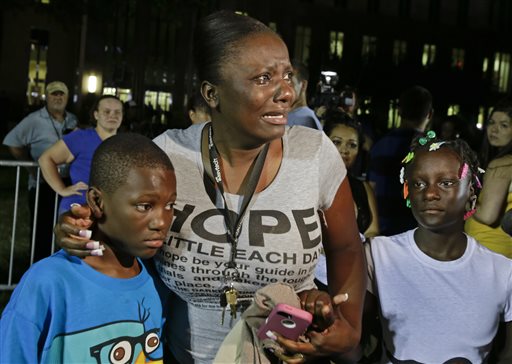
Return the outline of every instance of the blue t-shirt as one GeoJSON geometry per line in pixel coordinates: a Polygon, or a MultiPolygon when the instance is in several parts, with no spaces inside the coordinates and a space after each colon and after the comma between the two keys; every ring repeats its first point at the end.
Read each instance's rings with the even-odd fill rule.
{"type": "Polygon", "coordinates": [[[62,250],[35,264],[27,271],[14,291],[12,296],[2,315],[0,322],[0,363],[97,363],[116,362],[131,363],[148,360],[162,360],[163,353],[160,341],[162,321],[162,306],[152,278],[139,260],[141,271],[136,277],[125,279],[112,278],[95,270],[79,258],[70,256],[62,250]]]}
{"type": "Polygon", "coordinates": [[[296,125],[300,125],[308,127],[319,130],[323,129],[321,124],[319,120],[313,110],[306,106],[302,106],[304,107],[299,107],[293,110],[288,113],[288,125],[291,126],[296,125]]]}
{"type": "MultiPolygon", "coordinates": [[[[70,173],[71,183],[75,184],[81,181],[87,184],[89,183],[89,178],[92,158],[95,151],[102,141],[94,128],[90,128],[88,129],[79,129],[63,137],[63,141],[66,145],[74,157],[73,161],[70,165],[70,173]]],[[[59,213],[69,210],[72,203],[86,204],[86,199],[85,194],[87,190],[83,190],[81,196],[77,195],[67,196],[62,198],[59,207],[59,213]]]]}
{"type": "Polygon", "coordinates": [[[394,129],[375,143],[370,152],[370,163],[368,173],[368,177],[369,181],[374,182],[376,186],[374,191],[378,208],[380,231],[381,235],[389,236],[409,230],[417,226],[416,220],[414,218],[410,209],[406,206],[406,202],[403,197],[403,186],[400,182],[400,178],[401,162],[409,151],[411,142],[417,133],[419,132],[413,129],[394,129]]]}

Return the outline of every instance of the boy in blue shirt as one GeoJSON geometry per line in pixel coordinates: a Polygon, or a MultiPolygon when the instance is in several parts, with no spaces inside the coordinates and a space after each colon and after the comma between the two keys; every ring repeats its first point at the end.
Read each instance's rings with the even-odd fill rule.
{"type": "Polygon", "coordinates": [[[153,280],[139,258],[152,258],[165,241],[173,216],[173,205],[176,198],[176,181],[173,167],[167,155],[148,138],[136,134],[124,133],[109,138],[98,147],[93,158],[87,200],[95,219],[92,229],[92,237],[96,255],[82,259],[69,255],[63,250],[33,265],[25,274],[13,293],[0,321],[0,362],[87,363],[115,362],[119,363],[148,362],[162,362],[163,353],[160,338],[162,322],[162,306],[153,280]]]}

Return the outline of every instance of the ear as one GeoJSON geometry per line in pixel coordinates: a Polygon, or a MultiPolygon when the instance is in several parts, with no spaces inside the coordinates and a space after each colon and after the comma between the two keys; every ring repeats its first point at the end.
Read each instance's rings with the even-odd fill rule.
{"type": "Polygon", "coordinates": [[[91,209],[93,216],[98,219],[102,217],[103,215],[103,201],[102,192],[98,189],[95,187],[90,187],[87,192],[86,198],[87,202],[91,209]]]}
{"type": "Polygon", "coordinates": [[[213,84],[207,81],[203,81],[201,85],[201,93],[203,97],[210,107],[211,108],[213,109],[217,107],[219,103],[218,96],[217,87],[213,84]]]}
{"type": "Polygon", "coordinates": [[[308,86],[308,82],[307,80],[303,80],[302,83],[300,92],[305,95],[306,93],[307,88],[308,86]]]}

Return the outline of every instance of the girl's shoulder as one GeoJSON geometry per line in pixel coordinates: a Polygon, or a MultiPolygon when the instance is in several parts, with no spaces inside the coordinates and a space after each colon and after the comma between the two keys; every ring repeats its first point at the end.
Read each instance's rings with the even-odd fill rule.
{"type": "Polygon", "coordinates": [[[488,168],[488,169],[501,168],[512,168],[512,154],[509,154],[502,157],[494,159],[489,163],[488,168]]]}

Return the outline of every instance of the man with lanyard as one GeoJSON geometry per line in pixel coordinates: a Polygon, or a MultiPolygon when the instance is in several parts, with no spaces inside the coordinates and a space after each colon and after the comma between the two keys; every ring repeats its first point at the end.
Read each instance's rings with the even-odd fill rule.
{"type": "MultiPolygon", "coordinates": [[[[65,134],[77,128],[77,119],[75,115],[66,111],[69,92],[67,87],[63,82],[55,81],[48,84],[46,88],[46,106],[28,115],[7,134],[3,141],[15,159],[23,161],[37,161],[43,152],[60,139],[65,134]]],[[[51,254],[51,245],[53,233],[53,220],[55,204],[55,192],[46,184],[41,174],[39,188],[37,216],[35,234],[34,262],[51,254]]],[[[37,184],[37,172],[36,168],[29,168],[29,205],[31,217],[31,238],[32,240],[37,184]]],[[[65,172],[63,167],[61,173],[65,172]]]]}

